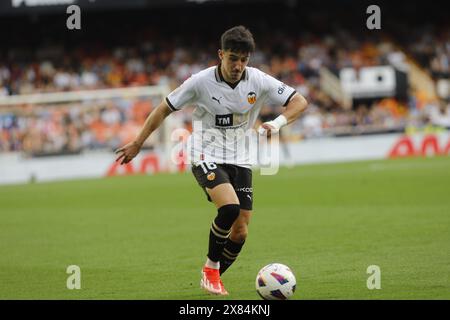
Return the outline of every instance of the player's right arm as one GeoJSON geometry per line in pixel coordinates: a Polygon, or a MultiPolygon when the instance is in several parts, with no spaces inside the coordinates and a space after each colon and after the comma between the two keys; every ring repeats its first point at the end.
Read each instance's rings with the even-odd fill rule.
{"type": "Polygon", "coordinates": [[[153,110],[146,120],[144,125],[136,139],[115,151],[119,155],[116,161],[122,160],[120,164],[125,164],[131,161],[139,152],[144,142],[154,130],[158,128],[164,120],[171,112],[179,110],[185,105],[194,101],[196,97],[195,81],[193,76],[191,76],[165,98],[158,107],[153,110]]]}
{"type": "Polygon", "coordinates": [[[154,131],[161,125],[164,120],[173,111],[164,99],[150,114],[147,118],[145,122],[143,127],[138,135],[135,140],[116,150],[115,153],[119,155],[116,160],[117,161],[122,160],[120,164],[125,164],[131,161],[139,152],[142,146],[145,141],[151,134],[154,131]]]}

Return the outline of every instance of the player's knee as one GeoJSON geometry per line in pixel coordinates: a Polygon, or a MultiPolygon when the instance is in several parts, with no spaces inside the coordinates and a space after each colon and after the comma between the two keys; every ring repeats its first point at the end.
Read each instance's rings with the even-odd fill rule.
{"type": "Polygon", "coordinates": [[[236,243],[241,243],[245,241],[248,235],[248,228],[246,224],[240,224],[238,225],[234,225],[231,232],[230,237],[231,240],[236,243]]]}
{"type": "Polygon", "coordinates": [[[238,217],[240,212],[240,206],[237,204],[228,204],[223,206],[218,209],[218,214],[215,220],[216,224],[225,229],[226,230],[230,229],[231,227],[238,217]]]}

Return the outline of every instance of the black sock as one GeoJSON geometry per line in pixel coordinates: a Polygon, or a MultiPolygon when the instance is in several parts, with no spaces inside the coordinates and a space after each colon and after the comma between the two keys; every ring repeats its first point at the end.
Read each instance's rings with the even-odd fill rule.
{"type": "Polygon", "coordinates": [[[230,239],[229,238],[224,247],[224,248],[220,261],[220,274],[223,274],[231,265],[237,258],[245,242],[239,243],[234,242],[230,239]]]}
{"type": "Polygon", "coordinates": [[[218,214],[211,226],[209,237],[208,257],[211,261],[216,262],[220,261],[225,244],[230,234],[232,225],[239,215],[240,209],[239,205],[235,204],[231,204],[220,207],[218,210],[218,214]]]}

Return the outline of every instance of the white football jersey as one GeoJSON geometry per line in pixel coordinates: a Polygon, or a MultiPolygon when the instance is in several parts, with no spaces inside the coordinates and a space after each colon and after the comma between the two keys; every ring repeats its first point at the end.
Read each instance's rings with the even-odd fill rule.
{"type": "Polygon", "coordinates": [[[251,155],[252,145],[257,134],[253,128],[261,107],[268,104],[286,106],[296,91],[291,87],[263,72],[253,67],[246,67],[241,79],[236,86],[232,87],[223,79],[219,65],[208,68],[193,75],[166,97],[166,101],[170,108],[176,111],[187,105],[194,105],[195,109],[192,116],[193,131],[188,143],[188,157],[191,163],[196,163],[201,161],[232,164],[249,168],[255,161],[251,155]]]}

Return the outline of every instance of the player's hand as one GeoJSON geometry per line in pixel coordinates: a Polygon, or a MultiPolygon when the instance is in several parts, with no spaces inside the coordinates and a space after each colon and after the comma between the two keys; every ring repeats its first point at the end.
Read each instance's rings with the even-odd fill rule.
{"type": "Polygon", "coordinates": [[[115,151],[115,153],[119,155],[115,161],[117,162],[118,161],[122,159],[121,163],[119,164],[125,164],[131,161],[139,152],[141,148],[140,144],[134,141],[133,141],[120,148],[115,151]]]}
{"type": "Polygon", "coordinates": [[[266,122],[262,124],[261,125],[258,129],[258,133],[261,135],[267,135],[268,138],[270,138],[272,134],[273,133],[277,133],[278,131],[274,126],[267,122],[266,122]]]}

